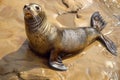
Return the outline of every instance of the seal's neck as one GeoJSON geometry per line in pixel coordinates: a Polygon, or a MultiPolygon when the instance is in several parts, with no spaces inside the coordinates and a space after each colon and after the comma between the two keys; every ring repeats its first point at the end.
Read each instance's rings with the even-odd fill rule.
{"type": "Polygon", "coordinates": [[[38,29],[44,25],[47,19],[45,18],[47,18],[44,12],[40,12],[39,14],[35,16],[33,14],[33,17],[28,18],[24,18],[25,20],[26,28],[31,31],[34,32],[38,30],[38,29]]]}

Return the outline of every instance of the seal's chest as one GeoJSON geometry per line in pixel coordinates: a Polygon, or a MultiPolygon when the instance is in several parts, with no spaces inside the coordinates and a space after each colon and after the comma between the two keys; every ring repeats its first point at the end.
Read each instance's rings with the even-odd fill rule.
{"type": "Polygon", "coordinates": [[[50,46],[47,40],[47,38],[39,34],[33,34],[29,35],[29,38],[28,38],[31,45],[34,50],[42,54],[48,52],[50,48],[50,46]]]}

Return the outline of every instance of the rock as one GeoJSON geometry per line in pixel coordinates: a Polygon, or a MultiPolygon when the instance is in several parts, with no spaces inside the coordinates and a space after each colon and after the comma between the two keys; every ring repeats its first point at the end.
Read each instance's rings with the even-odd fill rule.
{"type": "Polygon", "coordinates": [[[118,25],[119,19],[119,12],[120,14],[119,5],[119,1],[117,0],[113,0],[116,2],[112,3],[110,1],[102,0],[48,0],[50,1],[44,0],[35,0],[33,1],[37,3],[43,5],[47,11],[48,15],[46,16],[50,17],[51,22],[56,23],[60,25],[64,25],[64,27],[74,27],[89,26],[90,24],[90,17],[95,11],[99,11],[102,15],[105,20],[108,23],[106,27],[103,31],[102,33],[104,33],[116,43],[118,50],[118,56],[116,57],[110,54],[99,41],[96,41],[92,44],[86,48],[76,56],[65,59],[63,61],[66,66],[68,66],[68,70],[66,71],[58,71],[53,69],[49,67],[47,58],[43,57],[37,55],[29,49],[27,40],[24,28],[23,12],[22,9],[25,3],[34,2],[31,0],[17,1],[19,0],[11,0],[11,2],[6,0],[1,0],[0,3],[0,80],[81,80],[119,80],[120,78],[120,60],[119,62],[120,56],[120,38],[118,35],[120,32],[120,25],[118,25]],[[111,7],[116,7],[114,8],[109,8],[111,7]],[[107,6],[110,5],[110,7],[107,6]]]}
{"type": "Polygon", "coordinates": [[[8,73],[10,74],[7,74],[3,76],[2,75],[2,79],[1,77],[0,80],[20,80],[20,79],[17,75],[13,73],[8,73]]]}

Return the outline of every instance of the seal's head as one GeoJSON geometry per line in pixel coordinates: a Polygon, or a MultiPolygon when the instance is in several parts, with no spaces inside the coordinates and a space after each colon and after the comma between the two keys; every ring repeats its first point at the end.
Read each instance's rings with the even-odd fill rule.
{"type": "Polygon", "coordinates": [[[45,12],[42,6],[39,5],[35,3],[31,3],[24,5],[23,9],[24,15],[24,19],[26,27],[26,29],[33,32],[34,30],[34,32],[38,30],[42,25],[43,23],[44,25],[46,21],[46,17],[45,12]]]}
{"type": "Polygon", "coordinates": [[[36,16],[41,12],[42,12],[42,10],[41,6],[35,3],[29,3],[31,4],[26,4],[23,9],[24,15],[27,19],[28,18],[36,16]]]}

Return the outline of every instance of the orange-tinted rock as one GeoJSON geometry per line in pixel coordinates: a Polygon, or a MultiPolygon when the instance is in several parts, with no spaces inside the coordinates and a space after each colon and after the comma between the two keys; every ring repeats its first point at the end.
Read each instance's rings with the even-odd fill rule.
{"type": "Polygon", "coordinates": [[[56,23],[62,25],[64,25],[64,27],[76,27],[89,26],[90,24],[90,17],[95,11],[99,11],[102,15],[106,22],[108,23],[106,27],[103,31],[103,33],[107,35],[113,41],[114,41],[117,46],[118,50],[118,56],[116,57],[110,54],[104,47],[100,42],[96,41],[85,49],[84,51],[77,55],[73,57],[63,60],[63,61],[67,67],[68,65],[68,70],[66,71],[60,71],[54,70],[49,67],[47,58],[44,58],[40,56],[35,55],[28,47],[28,43],[26,39],[26,36],[24,28],[24,20],[23,11],[22,9],[25,3],[33,2],[33,0],[26,0],[22,1],[14,0],[8,1],[10,0],[1,0],[0,3],[0,80],[53,80],[119,80],[120,78],[120,36],[119,38],[120,30],[120,7],[119,0],[66,0],[34,0],[36,3],[44,5],[45,8],[47,12],[48,17],[49,17],[51,22],[56,23]]]}

